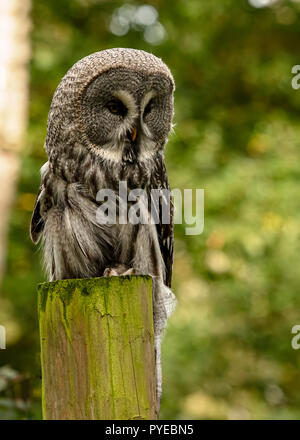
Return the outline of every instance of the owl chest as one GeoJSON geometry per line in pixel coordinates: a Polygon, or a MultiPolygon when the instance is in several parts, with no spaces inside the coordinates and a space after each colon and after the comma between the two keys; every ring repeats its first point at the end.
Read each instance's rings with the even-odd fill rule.
{"type": "Polygon", "coordinates": [[[104,182],[105,186],[114,190],[115,191],[119,189],[120,182],[126,182],[127,186],[129,190],[144,188],[149,185],[151,177],[151,169],[145,165],[140,163],[132,163],[123,162],[115,165],[110,164],[106,164],[104,168],[104,182]]]}

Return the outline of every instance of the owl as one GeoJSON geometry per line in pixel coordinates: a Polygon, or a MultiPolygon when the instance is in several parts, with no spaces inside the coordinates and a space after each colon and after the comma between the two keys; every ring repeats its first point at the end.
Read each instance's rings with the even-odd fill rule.
{"type": "MultiPolygon", "coordinates": [[[[118,195],[120,182],[126,182],[127,191],[138,188],[150,195],[152,189],[170,190],[164,160],[164,149],[172,126],[174,81],[171,72],[163,61],[152,54],[140,50],[116,48],[94,53],[78,61],[66,74],[55,91],[49,113],[45,146],[48,158],[41,170],[41,183],[31,221],[31,239],[37,244],[41,238],[45,264],[50,280],[136,274],[147,274],[153,277],[153,302],[156,372],[157,404],[159,409],[162,387],[161,364],[161,337],[167,321],[176,304],[175,296],[170,289],[173,263],[173,203],[162,197],[159,201],[159,211],[168,206],[171,221],[164,223],[159,212],[158,221],[133,224],[129,222],[124,224],[117,220],[110,224],[97,221],[97,210],[100,204],[97,195],[100,189],[110,189],[118,195]]],[[[151,217],[149,205],[147,211],[151,217]]]]}

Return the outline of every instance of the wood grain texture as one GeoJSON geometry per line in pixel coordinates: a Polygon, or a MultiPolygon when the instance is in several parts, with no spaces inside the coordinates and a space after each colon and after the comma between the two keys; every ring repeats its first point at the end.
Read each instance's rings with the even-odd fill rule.
{"type": "Polygon", "coordinates": [[[118,277],[64,280],[40,284],[38,290],[38,302],[41,346],[43,419],[69,420],[98,419],[114,420],[119,419],[156,419],[155,404],[156,400],[155,389],[155,368],[152,299],[152,278],[147,276],[118,277]]]}

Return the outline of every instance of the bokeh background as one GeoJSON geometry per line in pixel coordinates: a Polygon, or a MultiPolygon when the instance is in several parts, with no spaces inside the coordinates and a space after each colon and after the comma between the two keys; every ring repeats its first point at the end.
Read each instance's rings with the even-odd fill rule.
{"type": "Polygon", "coordinates": [[[0,351],[0,418],[41,419],[40,398],[40,373],[36,294],[36,285],[45,279],[41,266],[41,254],[30,241],[28,231],[31,214],[40,179],[39,168],[47,160],[43,145],[45,139],[47,115],[53,93],[62,77],[73,63],[92,52],[113,47],[129,47],[146,50],[162,58],[171,68],[176,82],[175,105],[175,131],[171,136],[166,151],[166,160],[171,186],[178,188],[205,188],[205,225],[203,235],[185,236],[185,225],[177,225],[175,232],[175,260],[173,288],[180,302],[169,324],[163,345],[164,390],[161,419],[300,419],[300,352],[291,348],[291,328],[300,322],[300,272],[299,268],[300,202],[300,91],[292,88],[292,66],[300,64],[300,2],[295,0],[154,0],[150,1],[58,0],[33,0],[30,18],[32,23],[31,42],[29,119],[17,191],[11,215],[5,276],[2,282],[0,302],[0,324],[7,328],[7,349],[0,351]]]}

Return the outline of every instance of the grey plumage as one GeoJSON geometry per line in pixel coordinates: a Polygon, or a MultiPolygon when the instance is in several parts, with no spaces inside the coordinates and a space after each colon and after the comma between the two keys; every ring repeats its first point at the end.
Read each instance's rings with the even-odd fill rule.
{"type": "Polygon", "coordinates": [[[120,181],[127,181],[128,190],[143,187],[149,194],[152,188],[169,189],[167,175],[164,163],[164,148],[172,124],[174,80],[168,68],[159,58],[146,52],[130,49],[111,49],[92,54],[76,63],[63,78],[54,95],[49,114],[45,147],[48,155],[48,161],[41,169],[41,185],[31,222],[31,238],[36,243],[42,238],[45,263],[50,280],[69,278],[86,278],[113,274],[132,273],[151,274],[153,278],[154,323],[157,371],[157,392],[159,400],[161,393],[160,339],[168,317],[174,308],[176,301],[170,289],[173,259],[173,209],[171,204],[171,224],[117,224],[112,225],[98,224],[96,213],[100,203],[95,199],[99,189],[108,188],[118,193],[120,181]],[[132,130],[137,131],[137,137],[133,140],[132,130]]]}

